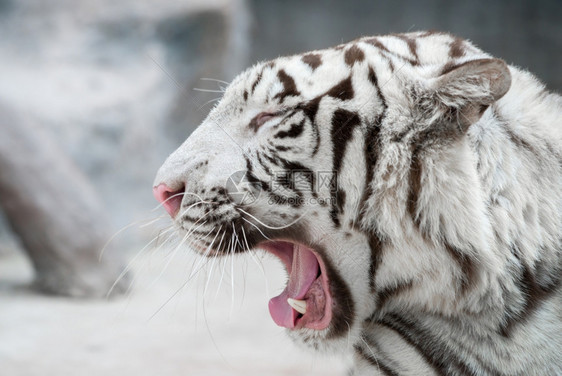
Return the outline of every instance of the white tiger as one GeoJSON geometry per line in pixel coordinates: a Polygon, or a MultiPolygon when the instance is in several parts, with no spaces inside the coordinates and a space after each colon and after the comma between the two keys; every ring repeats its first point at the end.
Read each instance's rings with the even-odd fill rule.
{"type": "Polygon", "coordinates": [[[353,375],[562,375],[562,121],[562,97],[549,92],[531,75],[483,52],[467,41],[438,31],[362,38],[333,48],[286,57],[258,64],[238,76],[228,87],[222,99],[190,137],[166,161],[156,176],[154,191],[182,232],[192,232],[191,247],[206,255],[232,254],[252,249],[264,249],[282,259],[289,275],[287,288],[268,303],[273,320],[288,331],[293,339],[315,349],[354,353],[353,375]],[[242,191],[233,190],[228,177],[240,171],[247,183],[242,191]]]}

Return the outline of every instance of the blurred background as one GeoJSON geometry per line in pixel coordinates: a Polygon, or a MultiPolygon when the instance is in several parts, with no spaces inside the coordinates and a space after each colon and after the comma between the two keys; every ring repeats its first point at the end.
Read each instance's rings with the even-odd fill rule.
{"type": "Polygon", "coordinates": [[[218,277],[197,272],[200,260],[175,246],[174,239],[157,235],[170,224],[151,195],[152,180],[159,166],[204,118],[222,89],[241,70],[258,61],[338,44],[361,36],[431,29],[448,31],[468,39],[495,56],[534,72],[551,90],[562,91],[562,2],[558,0],[474,0],[466,3],[443,0],[346,1],[202,0],[117,1],[101,0],[0,0],[0,375],[227,375],[344,374],[343,361],[301,354],[268,319],[267,299],[284,284],[279,265],[268,259],[258,261],[236,260],[237,276],[218,277]],[[201,294],[209,285],[211,301],[207,306],[201,294]],[[111,288],[116,298],[104,299],[111,288]],[[97,261],[105,245],[102,261],[97,261]]]}

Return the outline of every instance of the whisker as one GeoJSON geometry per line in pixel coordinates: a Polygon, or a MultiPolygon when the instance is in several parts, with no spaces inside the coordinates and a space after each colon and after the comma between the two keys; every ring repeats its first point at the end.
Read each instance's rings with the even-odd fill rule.
{"type": "Polygon", "coordinates": [[[205,287],[203,291],[203,295],[206,296],[206,294],[210,281],[215,263],[218,257],[218,255],[219,254],[215,253],[212,258],[212,262],[210,267],[208,276],[206,282],[205,287]]]}
{"type": "Polygon", "coordinates": [[[219,93],[224,93],[224,91],[219,90],[207,89],[197,88],[193,88],[194,91],[204,92],[219,93]]]}
{"type": "MultiPolygon", "coordinates": [[[[215,301],[220,291],[224,277],[226,266],[226,258],[223,258],[221,271],[221,275],[218,286],[217,287],[215,295],[215,301]]],[[[230,248],[230,244],[229,242],[229,246],[230,248]]]]}
{"type": "Polygon", "coordinates": [[[255,251],[251,250],[247,241],[247,237],[244,228],[244,226],[241,226],[241,228],[247,251],[250,255],[253,261],[257,264],[261,271],[265,281],[266,291],[267,296],[269,296],[269,289],[268,282],[263,264],[258,260],[255,254],[255,251]]]}
{"type": "Polygon", "coordinates": [[[277,227],[268,225],[264,223],[257,218],[251,214],[240,208],[238,210],[247,215],[258,222],[260,224],[265,227],[269,229],[276,230],[284,229],[296,223],[301,220],[304,216],[308,214],[308,210],[306,211],[299,217],[292,222],[286,225],[277,227]]]}
{"type": "MultiPolygon", "coordinates": [[[[150,288],[159,281],[164,274],[168,268],[171,262],[175,257],[175,256],[179,250],[187,240],[192,233],[193,232],[186,232],[185,236],[183,238],[180,242],[175,248],[172,252],[171,255],[159,274],[151,284],[149,287],[150,288]]],[[[199,227],[208,222],[206,221],[199,226],[199,227]]]]}
{"type": "Polygon", "coordinates": [[[197,108],[197,111],[199,111],[205,106],[210,103],[215,102],[221,99],[221,97],[217,97],[219,98],[210,99],[212,100],[207,101],[197,108]]]}
{"type": "Polygon", "coordinates": [[[122,279],[131,269],[133,264],[140,255],[155,241],[162,235],[175,229],[172,227],[161,233],[160,233],[144,246],[129,262],[113,283],[106,295],[107,299],[111,294],[117,285],[122,279]]]}
{"type": "MultiPolygon", "coordinates": [[[[205,260],[209,261],[209,256],[212,250],[212,246],[217,237],[220,233],[222,229],[222,226],[221,226],[215,237],[212,242],[207,248],[202,256],[202,259],[199,261],[198,266],[205,260]]],[[[220,249],[220,247],[224,238],[225,233],[223,232],[222,236],[217,249],[220,249]]],[[[200,269],[200,268],[196,270],[197,274],[200,269]]],[[[190,274],[190,279],[192,275],[193,274],[190,274]]]]}
{"type": "MultiPolygon", "coordinates": [[[[234,306],[235,294],[234,273],[234,263],[235,249],[236,245],[234,243],[229,254],[231,261],[231,296],[232,294],[231,301],[231,305],[230,310],[229,317],[232,317],[232,314],[234,306]]],[[[236,241],[238,241],[238,237],[235,230],[234,224],[232,223],[233,230],[233,234],[235,237],[236,241]]]]}
{"type": "MultiPolygon", "coordinates": [[[[148,321],[152,320],[175,296],[185,287],[198,272],[199,271],[194,272],[197,273],[194,275],[189,277],[164,303],[149,317],[148,321]]],[[[206,265],[202,265],[201,268],[205,266],[206,265]]],[[[210,259],[207,259],[207,263],[208,261],[210,259]]]]}
{"type": "MultiPolygon", "coordinates": [[[[147,257],[139,266],[137,272],[133,275],[124,295],[129,296],[131,290],[138,278],[141,273],[149,262],[149,258],[147,257]]],[[[163,242],[154,249],[154,253],[158,253],[159,250],[173,237],[174,237],[175,233],[170,233],[163,242]]],[[[158,234],[157,238],[159,239],[162,235],[162,231],[158,234]]]]}
{"type": "Polygon", "coordinates": [[[147,227],[155,223],[164,218],[166,218],[169,216],[165,214],[163,214],[159,216],[155,218],[155,219],[144,224],[139,226],[140,229],[147,227]]]}
{"type": "MultiPolygon", "coordinates": [[[[208,257],[203,256],[198,264],[198,268],[194,271],[191,272],[188,278],[160,307],[149,317],[148,321],[152,320],[179,292],[203,269],[210,260],[208,257]]],[[[217,236],[216,235],[211,244],[207,248],[205,254],[208,254],[212,248],[212,246],[217,236]]],[[[216,234],[218,235],[223,227],[222,226],[216,234]]],[[[221,239],[221,243],[224,236],[224,231],[221,239]]]]}
{"type": "Polygon", "coordinates": [[[234,236],[235,236],[236,244],[238,244],[239,245],[241,249],[245,249],[244,248],[241,242],[240,241],[240,240],[235,229],[234,223],[232,223],[232,227],[234,236]]]}
{"type": "MultiPolygon", "coordinates": [[[[180,217],[181,217],[185,214],[192,208],[197,205],[204,204],[212,204],[212,202],[208,201],[200,200],[193,203],[183,210],[184,211],[179,212],[177,216],[180,217]]],[[[203,217],[207,215],[210,213],[206,213],[203,217]]],[[[198,220],[201,219],[200,217],[198,220]]]]}
{"type": "MultiPolygon", "coordinates": [[[[171,238],[177,234],[174,232],[169,234],[168,235],[165,240],[161,243],[154,249],[154,253],[157,253],[171,238]]],[[[166,234],[167,230],[171,230],[173,229],[175,230],[174,226],[170,226],[166,229],[161,229],[158,234],[156,244],[158,244],[161,237],[166,234]]]]}
{"type": "Polygon", "coordinates": [[[100,251],[98,258],[99,263],[102,259],[106,249],[113,240],[120,234],[126,230],[141,222],[145,221],[149,222],[138,227],[142,228],[152,224],[167,216],[163,214],[154,219],[143,219],[136,221],[133,222],[123,227],[112,235],[107,241],[104,245],[100,251]]]}
{"type": "Polygon", "coordinates": [[[271,240],[271,238],[270,238],[263,233],[261,229],[251,222],[245,218],[243,217],[241,217],[242,219],[257,229],[261,234],[265,238],[269,240],[271,240]]]}
{"type": "Polygon", "coordinates": [[[246,288],[246,282],[248,278],[247,276],[248,272],[248,265],[247,258],[243,258],[244,265],[242,268],[242,279],[243,283],[242,290],[241,304],[240,308],[241,307],[243,303],[245,298],[246,288]]]}
{"type": "Polygon", "coordinates": [[[222,80],[212,78],[208,78],[204,77],[205,78],[201,78],[201,80],[206,81],[212,81],[220,83],[227,85],[231,84],[230,83],[222,80]]]}
{"type": "Polygon", "coordinates": [[[188,278],[191,278],[194,274],[192,273],[197,273],[198,273],[200,269],[198,269],[200,264],[205,260],[209,260],[207,258],[212,249],[212,245],[213,245],[216,239],[221,232],[222,228],[222,225],[216,233],[215,236],[204,252],[200,259],[197,263],[197,267],[196,269],[194,264],[188,278]],[[195,268],[195,272],[194,272],[194,268],[195,268]]]}
{"type": "MultiPolygon", "coordinates": [[[[213,256],[213,261],[211,265],[211,268],[209,272],[209,276],[207,279],[207,281],[203,292],[203,296],[206,296],[206,292],[208,287],[210,275],[212,272],[212,268],[213,270],[214,263],[217,257],[217,253],[216,252],[213,256]]],[[[221,252],[220,251],[224,237],[226,234],[226,232],[223,232],[221,239],[217,248],[217,252],[221,252]]],[[[209,246],[209,248],[209,253],[211,250],[209,246]]],[[[206,255],[208,258],[208,253],[206,255]]],[[[221,228],[222,230],[222,225],[221,228]]]]}
{"type": "Polygon", "coordinates": [[[204,319],[209,336],[215,348],[223,360],[227,365],[229,367],[231,366],[230,365],[219,348],[212,334],[208,321],[206,312],[205,299],[205,295],[203,295],[203,313],[204,319]]]}
{"type": "MultiPolygon", "coordinates": [[[[362,334],[360,337],[360,338],[362,341],[366,346],[370,352],[372,356],[372,359],[375,360],[377,367],[380,371],[380,365],[379,365],[377,357],[374,352],[369,345],[365,340],[362,334]]],[[[349,327],[349,324],[348,325],[349,327]]]]}

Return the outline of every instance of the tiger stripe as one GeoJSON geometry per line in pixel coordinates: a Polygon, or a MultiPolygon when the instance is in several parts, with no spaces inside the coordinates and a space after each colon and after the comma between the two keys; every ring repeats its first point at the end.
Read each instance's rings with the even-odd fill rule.
{"type": "Polygon", "coordinates": [[[391,366],[387,365],[382,359],[376,358],[373,353],[369,353],[371,349],[366,349],[359,344],[354,345],[355,353],[361,358],[365,360],[372,366],[377,369],[385,376],[400,376],[400,374],[394,371],[391,366]]]}

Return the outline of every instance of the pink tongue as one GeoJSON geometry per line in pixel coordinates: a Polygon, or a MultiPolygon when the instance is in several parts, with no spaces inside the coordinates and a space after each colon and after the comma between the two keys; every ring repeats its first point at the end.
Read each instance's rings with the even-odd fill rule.
{"type": "Polygon", "coordinates": [[[315,255],[305,247],[301,245],[295,245],[293,254],[288,285],[280,295],[271,299],[269,303],[270,314],[277,325],[288,328],[294,328],[295,324],[295,320],[298,314],[287,302],[287,298],[300,299],[304,298],[310,287],[317,277],[319,269],[319,265],[315,255]]]}

